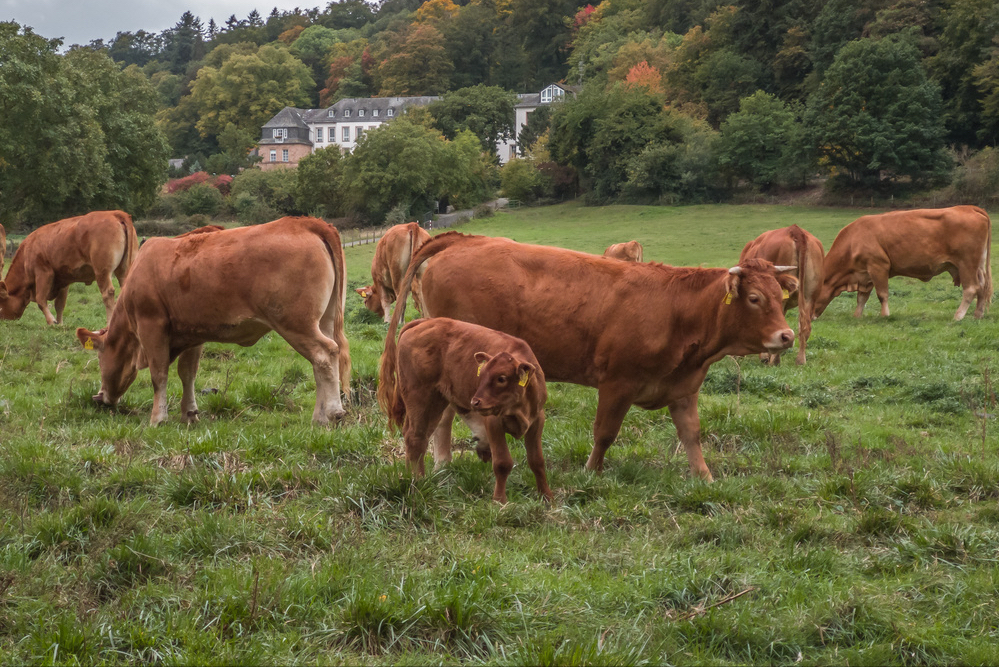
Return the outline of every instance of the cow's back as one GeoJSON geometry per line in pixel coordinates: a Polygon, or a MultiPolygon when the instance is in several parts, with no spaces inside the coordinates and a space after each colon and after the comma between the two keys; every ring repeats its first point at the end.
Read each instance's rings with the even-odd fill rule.
{"type": "Polygon", "coordinates": [[[796,225],[786,227],[765,232],[747,244],[740,255],[739,262],[754,258],[765,259],[779,266],[798,266],[796,277],[799,281],[799,296],[796,301],[806,300],[813,303],[822,285],[823,277],[824,248],[818,238],[796,225]]]}

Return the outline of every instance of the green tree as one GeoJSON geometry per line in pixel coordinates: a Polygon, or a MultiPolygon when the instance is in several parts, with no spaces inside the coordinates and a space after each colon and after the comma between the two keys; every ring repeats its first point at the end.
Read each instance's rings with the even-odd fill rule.
{"type": "Polygon", "coordinates": [[[195,16],[189,11],[185,11],[173,28],[163,32],[162,37],[165,60],[170,63],[171,70],[176,74],[182,74],[191,62],[199,60],[205,55],[206,49],[203,38],[204,28],[199,18],[195,16]]]}
{"type": "Polygon", "coordinates": [[[403,116],[366,133],[346,161],[344,172],[345,191],[349,193],[351,209],[359,212],[374,222],[380,222],[391,209],[401,205],[411,213],[422,213],[433,209],[434,202],[448,191],[446,180],[449,158],[454,155],[447,149],[447,142],[435,131],[413,123],[403,116]]]}
{"type": "Polygon", "coordinates": [[[538,140],[549,130],[551,115],[551,106],[546,105],[539,107],[532,112],[528,114],[525,125],[520,130],[517,141],[517,146],[518,152],[522,157],[526,156],[538,140]]]}
{"type": "Polygon", "coordinates": [[[803,183],[814,166],[813,154],[806,144],[804,128],[793,108],[776,97],[762,91],[742,99],[738,112],[732,114],[721,124],[718,151],[719,164],[726,173],[765,189],[777,184],[797,185],[803,183]]]}
{"type": "Polygon", "coordinates": [[[317,150],[299,161],[295,194],[296,204],[299,209],[310,214],[335,217],[344,214],[346,208],[344,198],[343,175],[345,159],[339,147],[332,145],[317,150]]]}
{"type": "Polygon", "coordinates": [[[442,31],[445,49],[454,67],[451,77],[450,89],[457,89],[475,85],[492,83],[490,75],[494,44],[494,23],[498,20],[494,0],[474,0],[460,10],[458,14],[444,25],[442,31]]]}
{"type": "Polygon", "coordinates": [[[918,49],[903,37],[891,36],[882,40],[862,39],[851,42],[840,50],[819,88],[809,99],[806,120],[821,157],[835,170],[842,170],[842,177],[853,184],[876,185],[884,179],[890,182],[906,176],[917,184],[943,177],[950,165],[943,150],[945,130],[941,118],[940,87],[928,80],[920,62],[918,49]]]}
{"type": "Polygon", "coordinates": [[[999,35],[993,40],[995,45],[990,51],[988,59],[974,68],[972,72],[975,83],[982,95],[981,101],[983,112],[982,125],[979,131],[979,139],[989,140],[994,142],[999,135],[999,35]]]}
{"type": "Polygon", "coordinates": [[[436,95],[446,91],[454,66],[443,45],[443,38],[439,30],[428,24],[414,26],[406,35],[398,50],[379,64],[380,96],[404,95],[436,95]]]}
{"type": "Polygon", "coordinates": [[[219,68],[207,66],[200,69],[191,87],[191,97],[200,115],[196,125],[202,136],[216,136],[231,122],[244,131],[257,132],[262,125],[285,106],[306,107],[310,102],[310,94],[314,85],[309,68],[291,54],[286,47],[275,45],[264,45],[254,54],[236,54],[226,59],[219,68]]]}
{"type": "Polygon", "coordinates": [[[166,146],[151,117],[157,96],[141,74],[132,68],[122,72],[104,53],[81,48],[64,57],[56,53],[62,41],[45,39],[12,21],[0,23],[0,116],[5,120],[0,125],[0,218],[6,223],[18,221],[36,224],[101,207],[115,207],[138,213],[148,203],[166,176],[166,146]]]}
{"type": "Polygon", "coordinates": [[[218,141],[220,152],[210,156],[205,163],[205,169],[210,173],[236,175],[246,168],[259,161],[261,157],[252,155],[252,149],[256,146],[258,134],[242,130],[236,127],[234,123],[229,123],[219,136],[218,141]]]}
{"type": "Polygon", "coordinates": [[[535,202],[542,194],[544,187],[544,179],[532,160],[515,158],[506,163],[502,168],[500,173],[501,183],[501,190],[504,196],[512,200],[527,204],[535,202]]]}
{"type": "Polygon", "coordinates": [[[763,76],[763,67],[758,61],[740,54],[729,48],[723,48],[713,53],[695,70],[694,79],[708,108],[708,121],[715,127],[727,116],[738,109],[740,99],[758,89],[763,76]]]}
{"type": "Polygon", "coordinates": [[[499,87],[478,85],[446,93],[441,100],[428,104],[428,110],[433,119],[433,124],[449,139],[454,139],[460,130],[469,130],[477,136],[481,143],[481,149],[495,156],[497,141],[508,139],[512,135],[516,98],[514,94],[499,87]]]}

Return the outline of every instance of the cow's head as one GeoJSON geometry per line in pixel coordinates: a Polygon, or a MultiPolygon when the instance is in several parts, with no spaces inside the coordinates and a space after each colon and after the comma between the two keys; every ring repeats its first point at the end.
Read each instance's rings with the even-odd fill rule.
{"type": "Polygon", "coordinates": [[[17,294],[8,293],[8,289],[5,281],[0,281],[0,319],[9,320],[16,320],[21,318],[30,300],[31,294],[26,290],[22,290],[17,294]]]}
{"type": "Polygon", "coordinates": [[[137,341],[132,336],[130,341],[119,336],[112,340],[108,335],[108,329],[92,332],[82,328],[77,328],[76,333],[78,339],[85,349],[97,351],[101,378],[101,387],[98,394],[91,396],[95,402],[115,406],[135,379],[138,371],[142,366],[142,355],[137,341]]]}
{"type": "Polygon", "coordinates": [[[492,356],[484,352],[478,352],[473,356],[478,366],[478,386],[470,402],[472,409],[487,416],[506,415],[522,411],[524,407],[524,397],[530,382],[537,382],[536,376],[537,370],[533,364],[517,359],[511,354],[504,352],[492,356]]]}
{"type": "Polygon", "coordinates": [[[796,267],[775,266],[767,260],[749,259],[730,269],[725,278],[726,292],[723,299],[722,311],[724,324],[730,337],[734,339],[735,350],[728,350],[727,354],[740,355],[764,352],[776,354],[792,346],[794,339],[793,330],[789,328],[783,312],[783,303],[797,287],[797,279],[787,272],[795,271],[796,267]]]}
{"type": "Polygon", "coordinates": [[[355,290],[364,300],[364,304],[366,308],[380,317],[384,317],[385,315],[382,305],[380,295],[375,285],[371,285],[363,288],[356,288],[355,290]]]}

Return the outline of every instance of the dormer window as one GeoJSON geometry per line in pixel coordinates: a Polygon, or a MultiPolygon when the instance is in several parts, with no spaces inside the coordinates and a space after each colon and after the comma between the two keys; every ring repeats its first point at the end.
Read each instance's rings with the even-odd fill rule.
{"type": "Polygon", "coordinates": [[[328,112],[328,117],[333,118],[335,115],[335,110],[331,109],[328,112]]]}
{"type": "Polygon", "coordinates": [[[394,115],[394,109],[390,108],[387,111],[387,116],[389,117],[393,117],[394,115]]]}
{"type": "Polygon", "coordinates": [[[349,109],[345,109],[347,110],[344,110],[344,118],[349,118],[351,114],[349,109]]]}
{"type": "Polygon", "coordinates": [[[564,92],[562,89],[554,85],[551,85],[542,91],[540,100],[542,104],[551,103],[555,98],[563,96],[564,92]]]}
{"type": "Polygon", "coordinates": [[[279,129],[273,129],[272,137],[275,139],[280,139],[287,138],[287,128],[281,128],[279,129]]]}
{"type": "Polygon", "coordinates": [[[377,109],[373,109],[372,112],[372,116],[374,117],[378,117],[379,115],[379,110],[377,109]]]}
{"type": "Polygon", "coordinates": [[[358,112],[358,117],[364,117],[365,115],[365,110],[363,109],[359,109],[358,112]]]}

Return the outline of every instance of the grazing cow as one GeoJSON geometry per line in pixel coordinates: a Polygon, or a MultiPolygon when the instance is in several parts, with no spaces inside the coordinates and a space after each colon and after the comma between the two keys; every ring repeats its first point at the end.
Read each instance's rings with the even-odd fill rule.
{"type": "Polygon", "coordinates": [[[824,261],[824,282],[816,303],[816,316],[820,316],[832,299],[844,291],[858,291],[855,317],[860,317],[872,290],[876,290],[881,306],[881,316],[888,316],[888,281],[890,277],[901,276],[916,278],[925,282],[944,272],[951,274],[955,286],[963,286],[962,299],[954,318],[957,322],[964,317],[973,299],[977,298],[975,317],[982,318],[992,297],[991,256],[991,223],[986,211],[976,206],[955,206],[950,208],[901,211],[860,217],[838,233],[824,261]]]}
{"type": "MultiPolygon", "coordinates": [[[[785,228],[765,232],[745,246],[739,258],[740,264],[749,259],[755,258],[766,259],[777,265],[792,265],[797,267],[798,290],[790,293],[784,303],[783,309],[785,316],[790,308],[799,307],[798,332],[798,351],[796,363],[803,366],[806,362],[806,344],[811,330],[817,297],[823,281],[823,266],[824,250],[820,240],[795,224],[785,228]]],[[[760,359],[772,365],[780,364],[780,356],[763,353],[760,359]]]]}
{"type": "Polygon", "coordinates": [[[169,365],[176,359],[183,388],[181,407],[184,422],[199,421],[193,386],[204,342],[221,342],[250,346],[272,329],[312,364],[318,394],[312,420],[323,425],[344,415],[339,389],[349,386],[350,362],[348,343],[342,329],[346,288],[342,247],[337,229],[320,220],[312,218],[284,218],[258,226],[188,234],[173,238],[150,238],[142,247],[105,331],[93,332],[77,328],[77,336],[85,348],[98,350],[102,386],[94,401],[114,406],[142,368],[149,368],[155,395],[150,423],[157,425],[167,419],[167,382],[169,365]]]}
{"type": "MultiPolygon", "coordinates": [[[[414,253],[419,247],[431,238],[429,233],[420,227],[417,222],[392,226],[377,243],[371,269],[372,285],[354,290],[362,297],[367,308],[388,322],[391,317],[391,304],[396,300],[398,288],[414,253]]],[[[421,309],[421,303],[414,297],[417,309],[421,309]]]]}
{"type": "Polygon", "coordinates": [[[6,249],[6,232],[4,226],[0,223],[0,279],[3,275],[3,269],[5,261],[6,249]]]}
{"type": "MultiPolygon", "coordinates": [[[[534,475],[539,493],[549,501],[553,497],[547,483],[541,443],[545,418],[544,407],[547,397],[545,378],[540,366],[529,346],[518,338],[476,325],[445,318],[417,319],[405,325],[395,343],[395,321],[391,324],[381,362],[378,399],[392,426],[403,429],[409,468],[420,477],[424,472],[424,457],[430,436],[449,406],[477,431],[487,434],[488,449],[478,448],[481,459],[491,460],[495,477],[494,500],[503,504],[507,501],[506,480],[513,466],[505,435],[524,440],[529,465],[534,475]]],[[[446,446],[450,449],[450,424],[449,420],[436,436],[435,449],[446,446]]]]}
{"type": "Polygon", "coordinates": [[[606,249],[602,256],[618,259],[624,261],[639,262],[643,262],[643,248],[639,242],[635,240],[626,242],[613,244],[606,249]]]}
{"type": "Polygon", "coordinates": [[[114,210],[94,212],[44,225],[27,236],[15,253],[5,280],[0,281],[0,319],[19,320],[30,301],[34,300],[42,311],[48,324],[61,324],[69,288],[72,283],[82,282],[88,285],[96,281],[101,293],[108,322],[114,305],[115,292],[111,278],[112,274],[118,279],[119,286],[123,285],[138,248],[138,241],[131,217],[126,212],[114,210]],[[48,300],[54,300],[56,318],[52,317],[48,307],[48,300]]]}
{"type": "MultiPolygon", "coordinates": [[[[730,269],[672,267],[658,264],[624,262],[584,253],[449,232],[433,238],[415,254],[401,289],[393,319],[401,318],[413,274],[422,269],[422,296],[426,315],[450,317],[486,326],[523,339],[533,349],[548,381],[564,381],[598,388],[598,404],[594,432],[595,445],[586,465],[590,470],[602,471],[606,449],[612,444],[631,404],[654,410],[668,405],[693,473],[710,481],[712,477],[701,452],[697,395],[710,365],[725,356],[781,351],[791,346],[795,337],[782,314],[782,290],[796,289],[796,279],[782,274],[770,262],[755,259],[730,269]]],[[[435,461],[446,460],[448,453],[435,451],[435,461]]]]}

